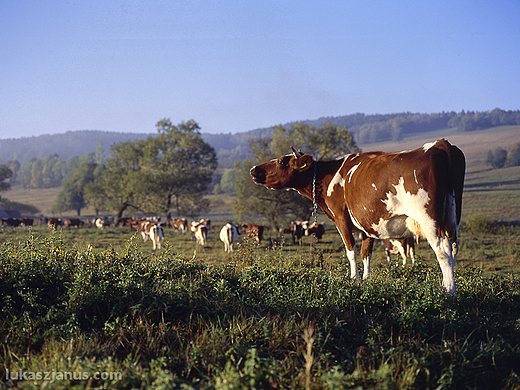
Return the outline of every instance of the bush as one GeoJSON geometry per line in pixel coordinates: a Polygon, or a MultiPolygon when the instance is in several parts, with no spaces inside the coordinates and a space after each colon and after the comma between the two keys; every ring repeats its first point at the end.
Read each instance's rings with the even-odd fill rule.
{"type": "Polygon", "coordinates": [[[477,212],[470,215],[466,220],[464,224],[465,228],[472,231],[472,232],[477,233],[489,234],[494,232],[497,226],[497,221],[493,220],[488,216],[479,212],[477,212]]]}

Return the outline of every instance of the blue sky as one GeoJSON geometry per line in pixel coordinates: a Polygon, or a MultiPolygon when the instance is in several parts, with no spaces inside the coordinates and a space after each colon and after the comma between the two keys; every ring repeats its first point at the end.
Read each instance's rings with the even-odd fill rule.
{"type": "Polygon", "coordinates": [[[300,120],[357,113],[382,114],[401,112],[482,111],[495,109],[518,110],[520,106],[520,5],[517,0],[459,1],[371,1],[292,1],[235,1],[134,1],[130,0],[50,1],[1,0],[0,5],[0,138],[16,138],[78,130],[97,130],[146,133],[155,132],[155,123],[169,117],[174,124],[193,119],[199,123],[202,133],[235,133],[300,120]]]}

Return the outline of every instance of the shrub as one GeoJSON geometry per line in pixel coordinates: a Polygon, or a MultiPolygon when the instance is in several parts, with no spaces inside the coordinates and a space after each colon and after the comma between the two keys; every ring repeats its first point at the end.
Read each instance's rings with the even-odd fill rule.
{"type": "Polygon", "coordinates": [[[493,220],[488,216],[479,212],[477,212],[472,214],[467,218],[465,222],[464,227],[470,230],[475,233],[479,233],[488,234],[493,232],[497,226],[497,221],[493,220]]]}

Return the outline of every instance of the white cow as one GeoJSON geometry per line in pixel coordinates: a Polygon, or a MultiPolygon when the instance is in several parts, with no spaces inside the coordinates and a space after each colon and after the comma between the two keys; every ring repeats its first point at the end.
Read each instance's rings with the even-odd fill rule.
{"type": "Polygon", "coordinates": [[[227,223],[227,224],[223,226],[220,232],[220,239],[224,244],[224,250],[229,253],[233,251],[233,247],[234,241],[235,243],[238,238],[238,236],[240,233],[237,227],[229,223],[227,223]]]}

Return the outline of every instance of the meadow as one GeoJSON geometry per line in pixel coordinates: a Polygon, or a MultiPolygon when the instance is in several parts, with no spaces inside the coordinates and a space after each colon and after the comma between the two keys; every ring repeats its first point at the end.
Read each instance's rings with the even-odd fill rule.
{"type": "Polygon", "coordinates": [[[46,227],[0,231],[0,362],[6,371],[0,381],[0,388],[4,388],[217,389],[520,389],[520,224],[520,168],[491,171],[474,158],[466,178],[459,252],[456,269],[457,296],[446,294],[441,285],[442,276],[433,252],[424,242],[416,246],[416,265],[401,266],[400,258],[387,263],[381,243],[375,245],[370,280],[351,280],[343,244],[332,223],[320,217],[327,227],[323,240],[317,243],[313,237],[304,237],[301,245],[276,232],[268,231],[261,246],[243,236],[232,255],[225,253],[217,234],[229,216],[231,197],[213,197],[212,230],[207,246],[197,246],[190,236],[166,229],[162,250],[152,251],[151,243],[125,228],[50,230],[46,227]]]}

